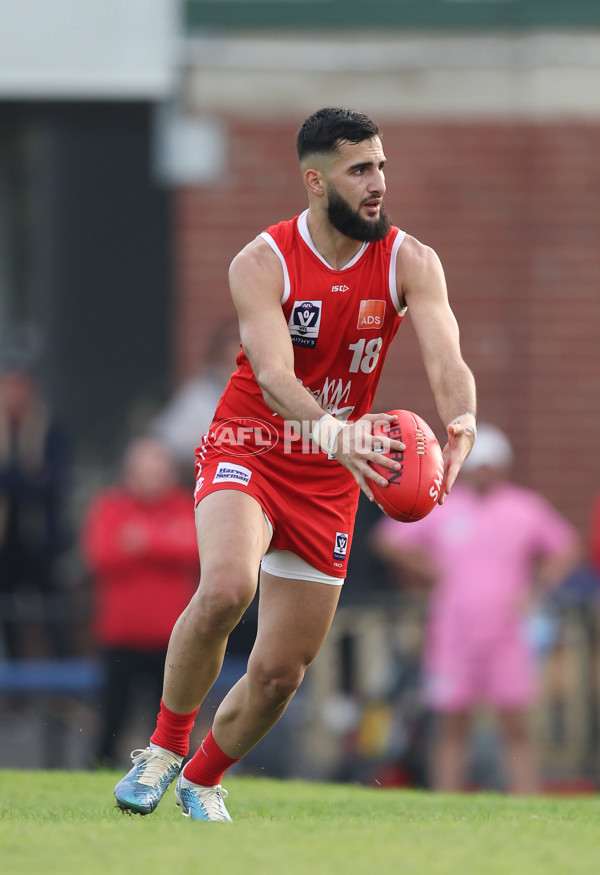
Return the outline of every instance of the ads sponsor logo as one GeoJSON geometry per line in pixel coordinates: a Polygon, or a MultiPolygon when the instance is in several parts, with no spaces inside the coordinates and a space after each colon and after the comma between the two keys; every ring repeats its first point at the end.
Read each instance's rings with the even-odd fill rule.
{"type": "Polygon", "coordinates": [[[213,483],[228,482],[236,482],[246,486],[249,483],[252,473],[249,469],[232,463],[227,463],[221,462],[218,466],[217,470],[213,479],[213,483]]]}
{"type": "Polygon", "coordinates": [[[342,561],[345,560],[348,546],[348,534],[344,533],[336,532],[335,539],[335,545],[333,555],[333,559],[342,561]]]}
{"type": "Polygon", "coordinates": [[[277,430],[271,423],[259,419],[246,417],[226,420],[218,423],[208,433],[206,441],[210,446],[219,451],[231,455],[257,455],[268,452],[277,444],[279,437],[277,430]]]}
{"type": "Polygon", "coordinates": [[[385,313],[386,302],[378,300],[362,300],[360,305],[357,328],[362,330],[367,329],[378,329],[382,327],[385,313]]]}
{"type": "Polygon", "coordinates": [[[288,326],[291,338],[294,345],[310,348],[316,347],[320,327],[321,317],[322,301],[304,301],[295,303],[288,322],[288,326]]]}

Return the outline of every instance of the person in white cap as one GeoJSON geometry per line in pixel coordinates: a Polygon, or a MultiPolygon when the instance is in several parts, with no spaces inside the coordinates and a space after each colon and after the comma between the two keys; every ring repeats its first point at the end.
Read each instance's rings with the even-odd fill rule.
{"type": "Polygon", "coordinates": [[[429,606],[423,672],[423,698],[437,716],[431,759],[431,786],[438,791],[457,792],[465,786],[470,725],[475,709],[485,704],[495,712],[504,743],[506,788],[515,793],[536,793],[541,782],[530,727],[529,711],[536,698],[536,661],[524,632],[526,608],[536,587],[543,592],[561,582],[577,559],[578,539],[571,524],[541,495],[506,480],[514,457],[507,435],[491,424],[481,423],[473,450],[463,466],[460,479],[444,506],[421,521],[406,526],[385,517],[375,531],[375,548],[394,567],[420,575],[433,585],[429,606]]]}

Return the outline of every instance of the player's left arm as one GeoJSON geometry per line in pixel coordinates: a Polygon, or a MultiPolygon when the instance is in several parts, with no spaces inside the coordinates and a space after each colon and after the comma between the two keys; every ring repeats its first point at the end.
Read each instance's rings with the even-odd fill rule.
{"type": "Polygon", "coordinates": [[[449,302],[445,278],[441,263],[435,251],[408,235],[398,252],[397,269],[398,288],[403,294],[418,340],[425,368],[439,414],[446,428],[448,439],[444,448],[445,472],[444,488],[440,497],[440,504],[450,491],[462,466],[474,443],[476,430],[476,390],[473,374],[463,359],[460,347],[459,328],[449,302]]]}

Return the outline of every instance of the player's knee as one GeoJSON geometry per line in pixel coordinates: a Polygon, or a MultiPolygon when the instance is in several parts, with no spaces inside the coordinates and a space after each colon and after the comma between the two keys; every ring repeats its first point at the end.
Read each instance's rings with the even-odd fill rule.
{"type": "Polygon", "coordinates": [[[221,577],[217,575],[209,580],[203,581],[192,601],[192,610],[195,623],[203,633],[229,633],[237,624],[252,600],[255,592],[255,587],[242,579],[231,580],[231,576],[221,577]]]}
{"type": "Polygon", "coordinates": [[[270,666],[262,665],[253,667],[253,680],[260,690],[260,694],[268,707],[276,708],[287,702],[294,694],[302,682],[305,672],[305,666],[301,665],[288,666],[278,665],[270,666]]]}

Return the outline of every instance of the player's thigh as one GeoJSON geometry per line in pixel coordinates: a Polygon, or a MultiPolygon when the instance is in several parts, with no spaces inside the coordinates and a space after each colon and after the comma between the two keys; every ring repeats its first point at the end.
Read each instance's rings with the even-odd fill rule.
{"type": "Polygon", "coordinates": [[[250,659],[250,668],[258,662],[264,667],[280,670],[305,667],[314,659],[326,637],[334,617],[341,590],[341,585],[332,585],[318,582],[276,577],[262,570],[261,574],[257,632],[256,640],[250,659]]]}
{"type": "Polygon", "coordinates": [[[249,495],[236,490],[225,489],[211,493],[202,499],[196,509],[195,515],[198,545],[202,576],[208,573],[216,567],[225,566],[230,569],[250,567],[254,570],[257,578],[260,561],[268,548],[270,540],[270,532],[261,506],[258,501],[249,495]]]}

